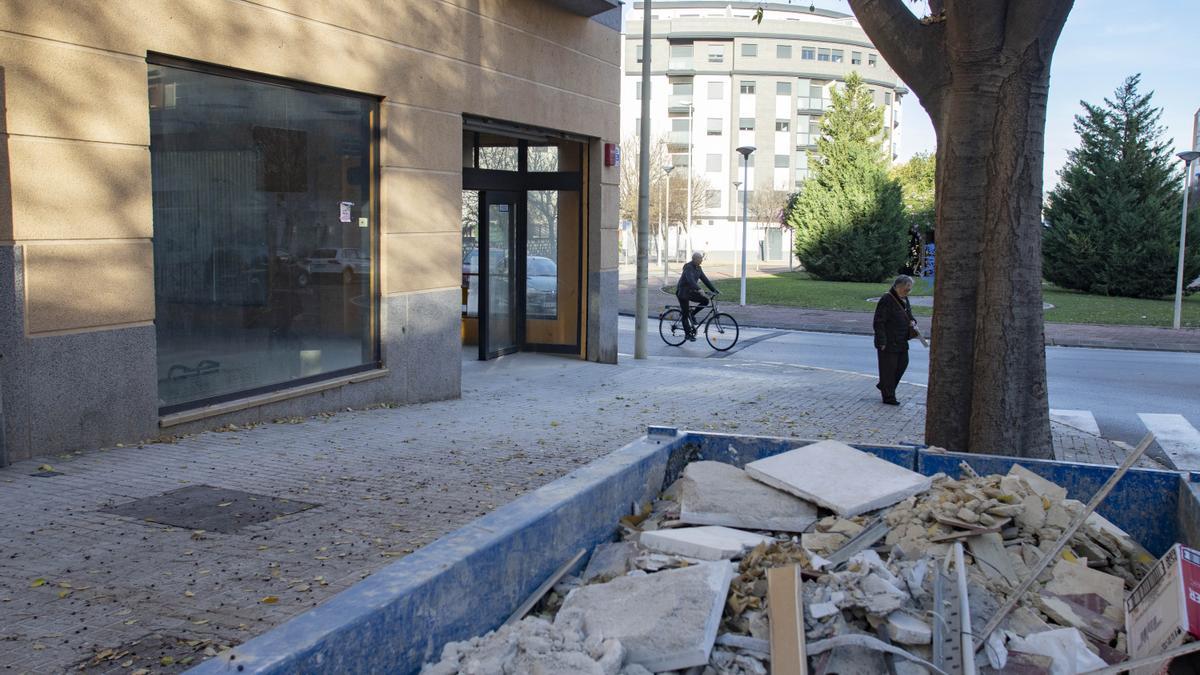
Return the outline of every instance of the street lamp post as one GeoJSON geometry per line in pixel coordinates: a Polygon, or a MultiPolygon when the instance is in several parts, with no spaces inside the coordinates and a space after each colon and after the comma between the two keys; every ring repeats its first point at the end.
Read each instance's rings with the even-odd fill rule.
{"type": "Polygon", "coordinates": [[[664,182],[665,204],[662,234],[663,232],[663,246],[660,253],[662,258],[663,272],[663,285],[668,285],[668,264],[667,251],[669,244],[669,236],[670,222],[669,218],[670,192],[669,175],[675,166],[669,164],[664,166],[665,178],[664,182]]]}
{"type": "Polygon", "coordinates": [[[743,157],[744,161],[743,192],[743,212],[742,235],[741,268],[740,300],[739,305],[744,306],[746,302],[746,277],[747,255],[747,237],[748,203],[747,198],[749,157],[757,149],[753,146],[743,146],[736,149],[743,157]]]}
{"type": "MultiPolygon", "coordinates": [[[[692,163],[694,112],[694,102],[689,100],[688,107],[689,116],[688,129],[687,178],[687,198],[685,228],[688,233],[688,237],[689,243],[691,238],[692,216],[692,163]]],[[[690,254],[690,242],[687,251],[690,254]]]]}
{"type": "Polygon", "coordinates": [[[1181,326],[1181,302],[1182,298],[1185,257],[1186,233],[1188,209],[1188,194],[1190,187],[1190,180],[1191,164],[1200,157],[1200,151],[1185,151],[1177,155],[1184,163],[1184,188],[1177,270],[1177,279],[1174,303],[1173,328],[1178,330],[1181,326]]]}
{"type": "MultiPolygon", "coordinates": [[[[740,189],[742,182],[738,180],[734,180],[731,184],[735,187],[732,202],[733,206],[731,206],[731,222],[736,222],[736,206],[738,199],[737,193],[740,189]]],[[[734,259],[735,273],[738,269],[738,259],[736,247],[736,242],[735,244],[735,254],[734,259]]]]}

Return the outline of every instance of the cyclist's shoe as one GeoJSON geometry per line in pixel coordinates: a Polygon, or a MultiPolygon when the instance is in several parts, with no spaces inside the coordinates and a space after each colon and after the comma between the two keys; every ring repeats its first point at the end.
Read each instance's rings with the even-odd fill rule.
{"type": "Polygon", "coordinates": [[[686,335],[688,341],[693,341],[693,342],[697,340],[696,334],[695,332],[691,332],[686,335]]]}

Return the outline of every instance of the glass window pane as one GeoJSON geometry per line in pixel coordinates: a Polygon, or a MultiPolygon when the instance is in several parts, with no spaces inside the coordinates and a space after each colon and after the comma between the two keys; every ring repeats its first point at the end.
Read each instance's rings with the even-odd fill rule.
{"type": "Polygon", "coordinates": [[[782,59],[790,59],[792,53],[790,45],[777,45],[777,58],[782,59]]]}
{"type": "Polygon", "coordinates": [[[844,51],[839,49],[833,49],[832,52],[832,62],[837,63],[843,62],[844,58],[844,51]]]}
{"type": "Polygon", "coordinates": [[[830,48],[818,48],[818,61],[830,61],[830,48]]]}
{"type": "Polygon", "coordinates": [[[519,171],[519,148],[517,139],[482,133],[477,136],[478,140],[476,149],[477,157],[477,168],[483,169],[509,171],[519,171]]]}
{"type": "Polygon", "coordinates": [[[374,208],[377,100],[180,67],[149,65],[149,80],[172,86],[179,96],[170,104],[150,108],[150,149],[153,202],[157,352],[160,408],[174,411],[216,399],[237,397],[328,374],[368,368],[378,363],[378,304],[373,272],[378,223],[374,208]]]}
{"type": "Polygon", "coordinates": [[[747,57],[755,57],[757,54],[757,45],[753,43],[743,43],[742,48],[742,56],[747,57]]]}
{"type": "Polygon", "coordinates": [[[791,82],[786,81],[777,82],[777,95],[781,95],[790,96],[791,92],[791,82]]]}
{"type": "Polygon", "coordinates": [[[801,48],[801,58],[804,60],[814,60],[816,57],[816,52],[815,48],[806,46],[801,48]]]}
{"type": "Polygon", "coordinates": [[[554,145],[529,145],[527,148],[527,170],[531,172],[555,172],[560,170],[559,165],[559,148],[554,145]]]}
{"type": "Polygon", "coordinates": [[[754,94],[756,87],[755,81],[749,80],[744,80],[740,82],[740,93],[745,94],[754,94]]]}

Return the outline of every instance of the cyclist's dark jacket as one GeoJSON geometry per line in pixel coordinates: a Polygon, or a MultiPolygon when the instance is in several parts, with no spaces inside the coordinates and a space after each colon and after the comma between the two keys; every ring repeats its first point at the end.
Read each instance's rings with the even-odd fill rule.
{"type": "Polygon", "coordinates": [[[703,270],[692,262],[688,262],[683,267],[682,272],[676,287],[676,295],[681,296],[690,295],[699,291],[701,281],[707,286],[709,290],[715,293],[717,290],[704,273],[703,270]]]}

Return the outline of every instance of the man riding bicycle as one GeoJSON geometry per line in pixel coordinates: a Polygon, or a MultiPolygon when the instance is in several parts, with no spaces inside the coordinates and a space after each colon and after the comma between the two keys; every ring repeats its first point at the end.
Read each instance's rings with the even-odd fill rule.
{"type": "Polygon", "coordinates": [[[709,304],[709,299],[701,292],[700,281],[714,294],[720,293],[707,277],[701,267],[705,255],[698,251],[692,254],[691,262],[685,264],[676,287],[676,296],[682,312],[682,319],[686,336],[689,341],[696,341],[696,329],[693,323],[693,312],[689,307],[689,303],[696,303],[695,312],[697,312],[709,304]]]}

